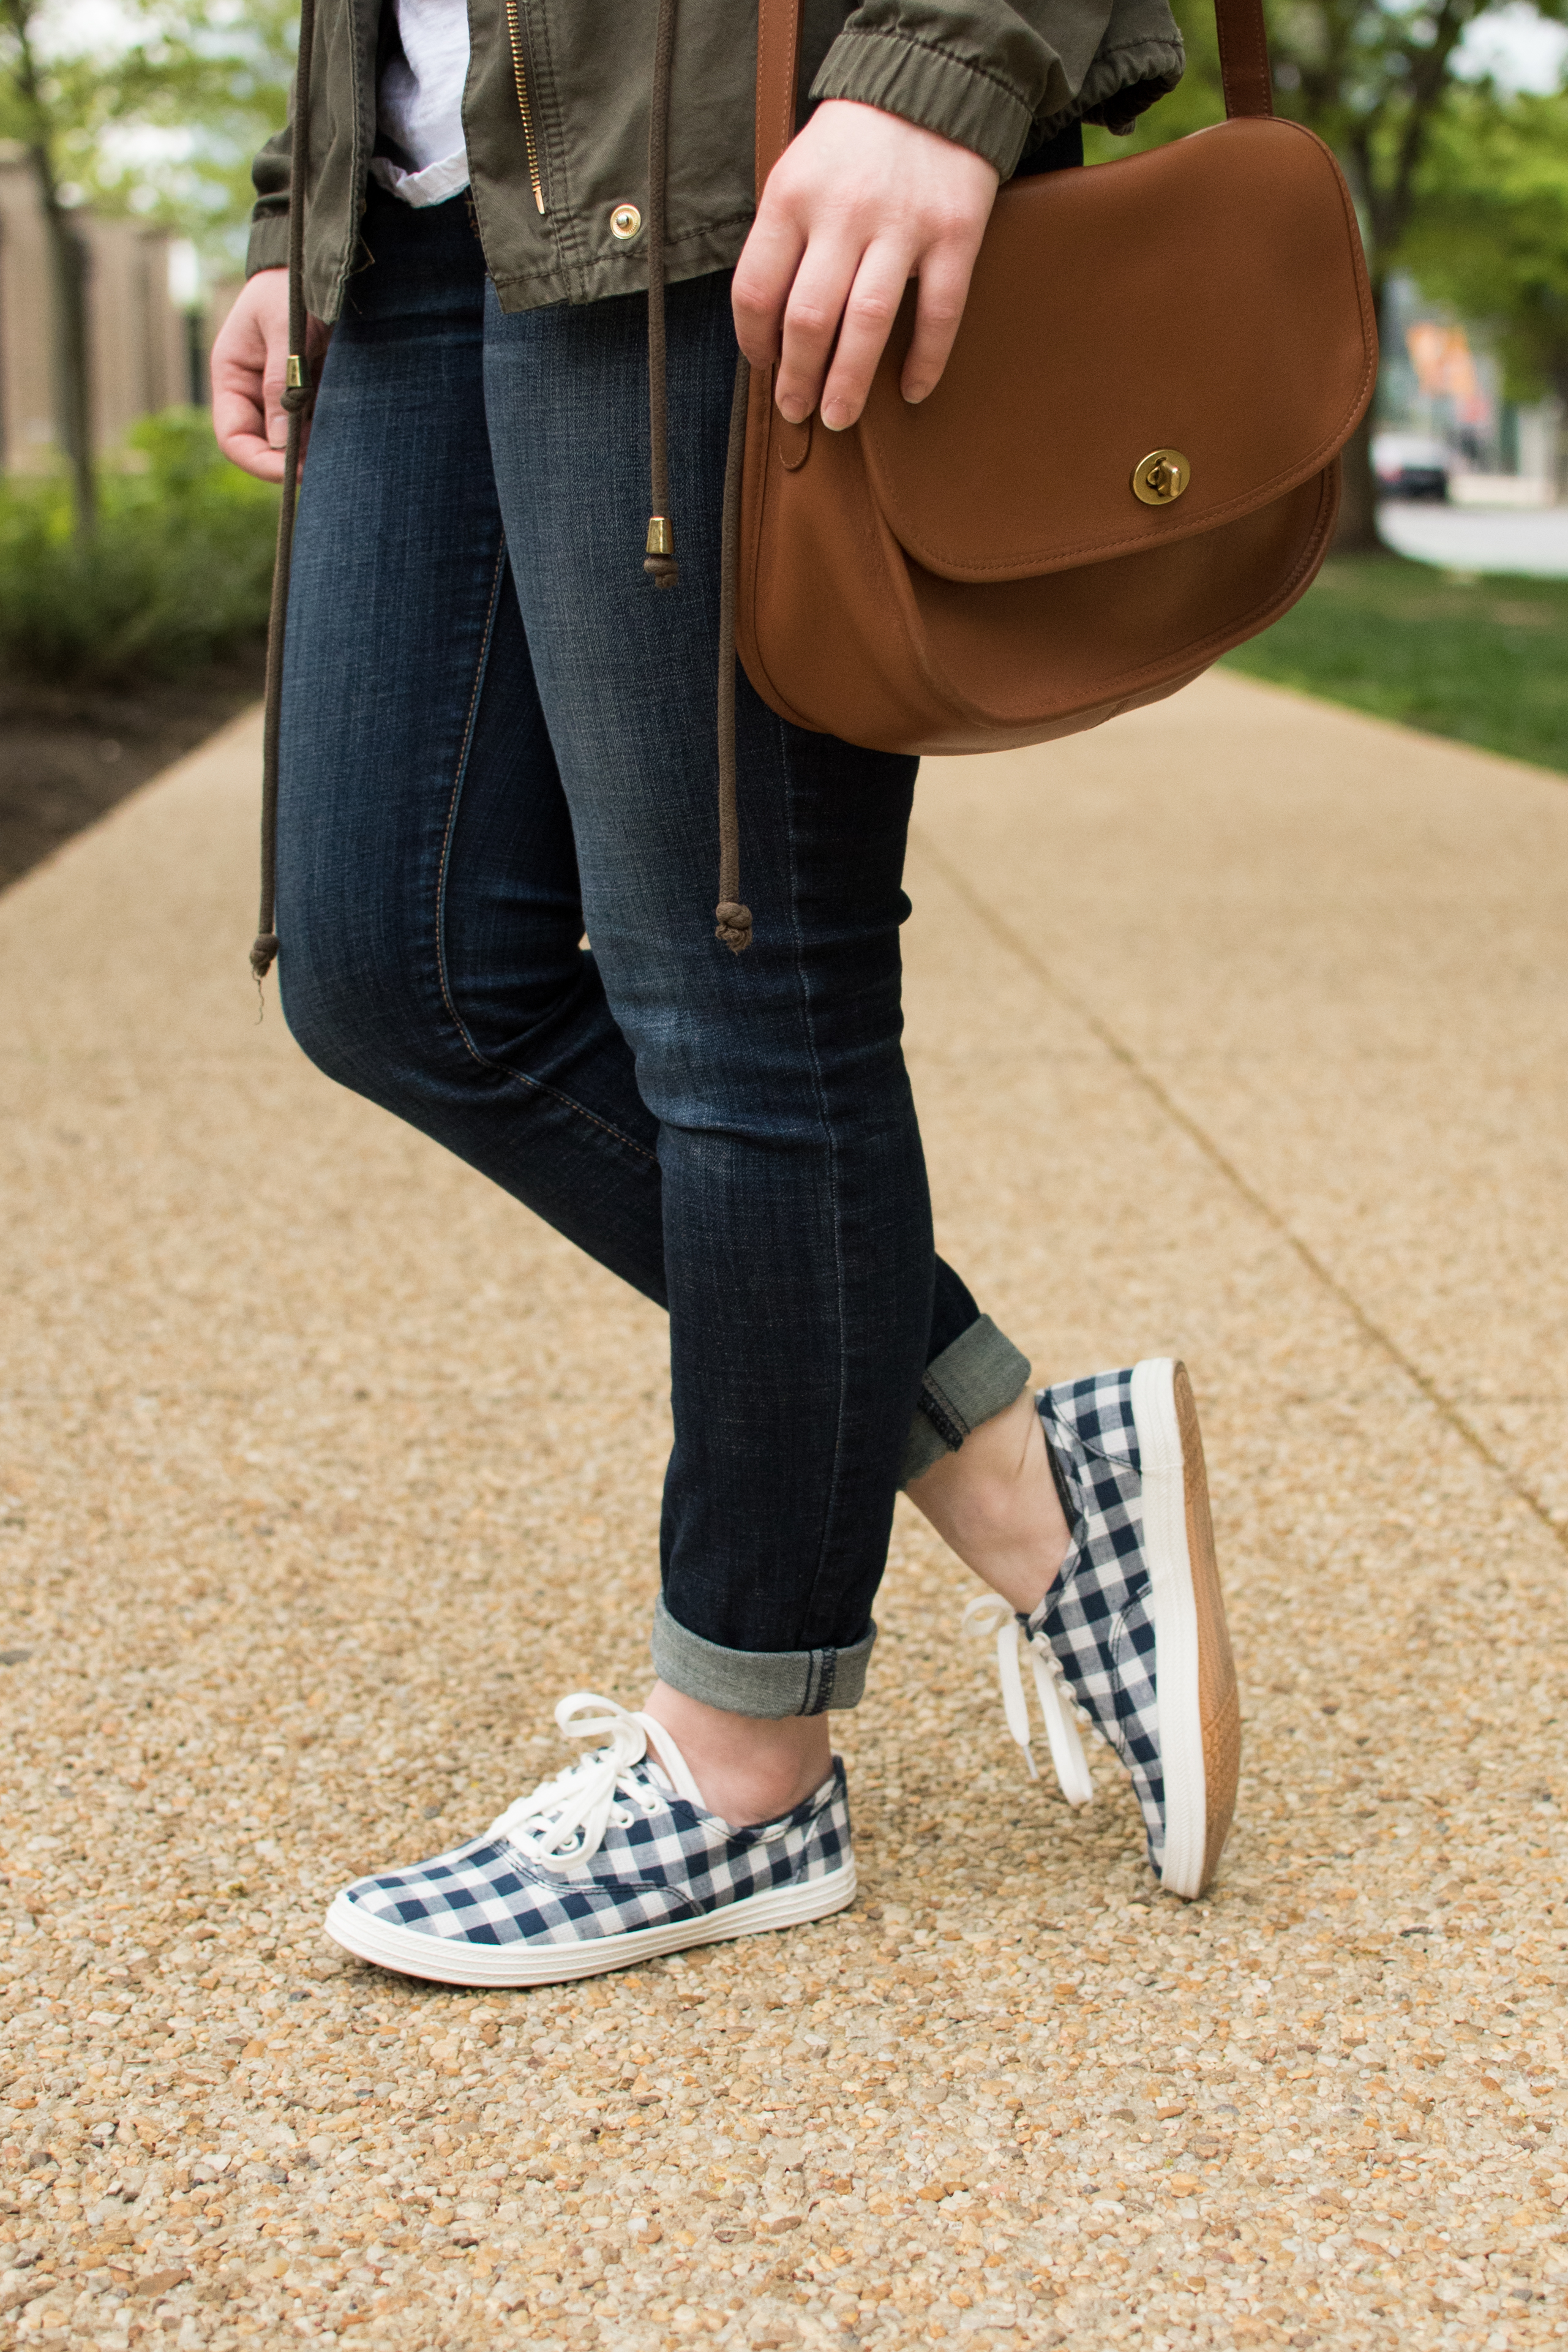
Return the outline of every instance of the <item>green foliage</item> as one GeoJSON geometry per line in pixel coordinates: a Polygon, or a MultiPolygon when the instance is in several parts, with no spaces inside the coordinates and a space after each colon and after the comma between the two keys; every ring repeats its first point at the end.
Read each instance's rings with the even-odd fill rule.
{"type": "Polygon", "coordinates": [[[1226,658],[1228,667],[1379,716],[1558,770],[1568,771],[1568,581],[1507,577],[1469,580],[1391,556],[1331,560],[1306,597],[1270,630],[1226,658]]]}
{"type": "Polygon", "coordinates": [[[73,536],[68,487],[57,478],[0,482],[0,677],[113,687],[194,668],[265,631],[277,525],[277,492],[241,473],[219,456],[205,411],[179,409],[144,419],[127,436],[131,470],[108,473],[101,481],[99,534],[88,546],[73,536]]]}
{"type": "MultiPolygon", "coordinates": [[[[1451,114],[1469,104],[1470,91],[1454,78],[1454,58],[1469,26],[1492,11],[1497,0],[1437,0],[1437,5],[1413,7],[1407,0],[1265,0],[1278,111],[1308,124],[1335,150],[1355,195],[1375,282],[1399,258],[1415,208],[1425,195],[1422,178],[1432,141],[1451,114]]],[[[1160,143],[1224,118],[1212,0],[1171,0],[1189,54],[1187,72],[1176,92],[1145,114],[1130,142],[1093,133],[1092,161],[1160,143]]],[[[1568,0],[1531,0],[1537,14],[1559,21],[1568,15],[1568,0]]]]}
{"type": "Polygon", "coordinates": [[[1406,244],[1406,262],[1428,295],[1450,301],[1466,318],[1490,326],[1505,366],[1510,397],[1531,401],[1551,391],[1568,396],[1568,93],[1504,99],[1488,88],[1460,95],[1438,126],[1421,177],[1417,215],[1406,244]]]}
{"type": "Polygon", "coordinates": [[[298,0],[120,0],[111,15],[74,10],[58,0],[0,0],[0,135],[45,150],[55,183],[100,210],[129,210],[146,221],[187,234],[224,257],[254,197],[248,172],[253,152],[285,120],[297,33],[298,0]]]}
{"type": "Polygon", "coordinates": [[[249,172],[254,153],[286,121],[298,30],[298,0],[248,0],[242,10],[230,0],[123,0],[140,37],[116,68],[113,105],[99,137],[82,145],[76,175],[89,199],[100,209],[127,208],[144,220],[187,234],[221,261],[235,265],[243,254],[243,232],[255,195],[249,172]]]}

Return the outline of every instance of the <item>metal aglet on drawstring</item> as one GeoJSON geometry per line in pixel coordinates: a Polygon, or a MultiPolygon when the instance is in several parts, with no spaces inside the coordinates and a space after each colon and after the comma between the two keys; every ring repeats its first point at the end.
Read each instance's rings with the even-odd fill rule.
{"type": "Polygon", "coordinates": [[[279,741],[284,648],[302,426],[314,394],[306,353],[307,324],[303,276],[305,175],[309,151],[309,90],[315,0],[301,0],[289,190],[288,286],[289,352],[281,403],[287,417],[282,487],[268,625],[265,698],[260,910],[248,961],[259,992],[279,950],[276,926],[276,872],[279,741]]]}

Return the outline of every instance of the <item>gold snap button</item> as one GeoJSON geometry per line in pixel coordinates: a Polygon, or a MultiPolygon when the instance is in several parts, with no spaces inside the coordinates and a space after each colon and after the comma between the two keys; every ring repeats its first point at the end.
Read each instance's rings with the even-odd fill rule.
{"type": "Polygon", "coordinates": [[[1190,461],[1183,453],[1171,447],[1155,450],[1140,459],[1133,471],[1131,484],[1134,494],[1141,502],[1153,506],[1167,505],[1181,496],[1190,484],[1192,470],[1190,461]]]}
{"type": "Polygon", "coordinates": [[[618,240],[627,241],[636,236],[642,228],[642,215],[637,206],[629,203],[617,205],[611,215],[612,233],[618,240]]]}

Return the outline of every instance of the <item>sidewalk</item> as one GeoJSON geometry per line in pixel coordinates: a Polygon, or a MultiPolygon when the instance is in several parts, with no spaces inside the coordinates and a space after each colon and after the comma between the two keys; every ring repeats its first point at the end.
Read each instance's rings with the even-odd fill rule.
{"type": "Polygon", "coordinates": [[[1385,500],[1379,507],[1378,528],[1385,542],[1406,556],[1472,574],[1568,576],[1568,509],[1559,506],[1541,510],[1511,510],[1385,500]]]}
{"type": "Polygon", "coordinates": [[[0,899],[0,1200],[5,1203],[0,1666],[17,1758],[6,1821],[11,2062],[0,2116],[0,2345],[450,2347],[907,2346],[1534,2347],[1568,2337],[1568,2083],[1564,2082],[1568,1225],[1568,787],[1559,779],[1221,676],[1160,708],[1046,751],[927,766],[910,871],[909,1036],[944,1245],[1044,1378],[1179,1350],[1203,1406],[1248,1725],[1239,1822],[1212,1899],[1186,1909],[1151,1888],[1132,1801],[1103,1750],[1085,1813],[1022,1780],[983,1652],[956,1646],[965,1575],[902,1506],[868,1705],[837,1725],[851,1764],[865,1897],[841,1919],[570,1989],[477,1997],[384,1979],[335,1956],[318,1920],[343,1876],[465,1834],[563,1758],[549,1710],[574,1685],[641,1700],[667,1421],[661,1319],[467,1171],[314,1074],[248,985],[259,728],[243,720],[0,899]]]}

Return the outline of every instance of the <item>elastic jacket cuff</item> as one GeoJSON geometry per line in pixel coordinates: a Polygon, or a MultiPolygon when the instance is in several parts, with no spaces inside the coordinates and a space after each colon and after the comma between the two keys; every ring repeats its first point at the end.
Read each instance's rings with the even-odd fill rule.
{"type": "Polygon", "coordinates": [[[1052,137],[1075,120],[1100,124],[1116,135],[1130,134],[1141,114],[1176,87],[1185,69],[1185,53],[1178,37],[1173,40],[1152,37],[1098,52],[1075,99],[1042,121],[1042,137],[1052,137]]]}
{"type": "Polygon", "coordinates": [[[906,1444],[898,1483],[905,1487],[948,1453],[958,1449],[971,1431],[1009,1407],[1024,1390],[1030,1377],[1030,1362],[987,1316],[981,1315],[926,1369],[906,1444]]]}
{"type": "Polygon", "coordinates": [[[247,278],[269,268],[287,268],[288,259],[288,218],[287,212],[253,219],[248,236],[246,273],[247,278]]]}
{"type": "Polygon", "coordinates": [[[770,1653],[736,1650],[713,1643],[679,1624],[660,1597],[655,1609],[652,1645],[653,1667],[660,1679],[689,1697],[725,1710],[760,1718],[778,1719],[853,1708],[862,1696],[868,1663],[877,1633],[873,1622],[861,1640],[850,1647],[770,1653]]]}
{"type": "Polygon", "coordinates": [[[843,31],[834,42],[810,91],[812,100],[844,100],[877,107],[964,145],[991,163],[1004,180],[1011,175],[1023,151],[1038,135],[1031,106],[1002,79],[931,46],[892,31],[843,31]]]}

